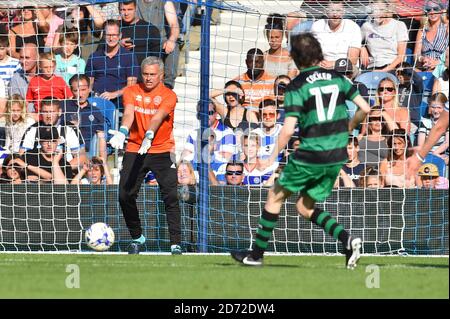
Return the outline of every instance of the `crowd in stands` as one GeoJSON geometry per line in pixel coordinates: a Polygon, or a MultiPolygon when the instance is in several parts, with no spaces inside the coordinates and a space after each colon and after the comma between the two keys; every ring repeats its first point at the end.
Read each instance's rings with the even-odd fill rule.
{"type": "MultiPolygon", "coordinates": [[[[410,179],[405,178],[406,161],[416,147],[420,147],[439,118],[448,104],[449,54],[449,31],[447,2],[438,0],[426,0],[420,14],[409,20],[396,11],[395,1],[375,0],[370,3],[370,15],[356,19],[348,14],[345,2],[325,2],[322,16],[296,10],[284,16],[277,13],[269,15],[261,33],[267,39],[269,49],[252,48],[245,55],[246,72],[227,79],[223,88],[213,88],[210,93],[208,130],[194,130],[189,135],[177,166],[179,185],[195,185],[199,180],[198,170],[201,163],[208,163],[210,185],[272,186],[291,154],[302,144],[301,127],[274,164],[267,163],[284,123],[284,93],[299,72],[289,53],[289,37],[302,32],[311,32],[321,43],[324,59],[319,66],[337,72],[347,77],[370,104],[372,109],[365,121],[350,137],[347,147],[348,161],[342,169],[335,187],[392,188],[448,188],[448,162],[449,132],[443,135],[427,158],[418,175],[410,179]]],[[[103,109],[107,105],[121,111],[123,89],[140,81],[140,62],[147,56],[163,57],[165,64],[164,85],[174,88],[180,48],[180,34],[183,30],[183,9],[178,2],[154,0],[149,1],[139,0],[68,8],[64,10],[47,7],[0,10],[0,127],[4,127],[2,181],[17,183],[29,181],[82,184],[112,184],[108,161],[108,128],[107,117],[103,109]],[[90,155],[93,142],[97,143],[98,157],[90,155]],[[113,104],[98,104],[99,98],[113,104]]],[[[347,100],[349,118],[355,113],[355,105],[347,100]]],[[[151,172],[146,178],[146,184],[155,185],[151,172]]],[[[198,120],[202,115],[200,100],[197,109],[198,120]]]]}

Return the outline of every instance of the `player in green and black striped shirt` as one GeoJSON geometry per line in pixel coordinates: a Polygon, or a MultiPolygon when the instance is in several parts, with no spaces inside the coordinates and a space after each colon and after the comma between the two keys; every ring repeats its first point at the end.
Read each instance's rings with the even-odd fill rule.
{"type": "Polygon", "coordinates": [[[315,202],[325,200],[330,194],[341,169],[347,158],[346,147],[350,132],[362,122],[371,108],[348,79],[333,71],[318,66],[323,59],[320,43],[309,33],[303,33],[291,38],[291,55],[301,73],[288,86],[285,96],[285,121],[269,163],[275,161],[277,155],[287,144],[293,134],[298,123],[300,130],[300,147],[290,156],[289,161],[274,186],[269,192],[266,204],[261,216],[252,251],[232,252],[232,257],[243,264],[256,266],[262,265],[263,255],[278,218],[282,203],[293,193],[300,192],[297,208],[300,214],[322,228],[330,235],[342,242],[346,259],[346,268],[354,269],[360,256],[361,239],[353,237],[327,212],[315,207],[315,202]],[[345,100],[352,100],[359,108],[352,120],[348,121],[345,100]]]}

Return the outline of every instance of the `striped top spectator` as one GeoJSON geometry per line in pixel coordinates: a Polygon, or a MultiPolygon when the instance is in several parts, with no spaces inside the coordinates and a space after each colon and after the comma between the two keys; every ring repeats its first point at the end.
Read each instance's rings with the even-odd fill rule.
{"type": "Polygon", "coordinates": [[[5,86],[8,87],[8,86],[13,74],[17,71],[21,69],[21,66],[18,59],[13,58],[7,55],[5,59],[0,61],[0,78],[5,82],[5,86]]]}
{"type": "Polygon", "coordinates": [[[441,56],[445,51],[448,46],[447,25],[441,22],[438,27],[437,33],[432,42],[427,39],[427,29],[422,35],[422,55],[437,60],[439,60],[441,56]]]}

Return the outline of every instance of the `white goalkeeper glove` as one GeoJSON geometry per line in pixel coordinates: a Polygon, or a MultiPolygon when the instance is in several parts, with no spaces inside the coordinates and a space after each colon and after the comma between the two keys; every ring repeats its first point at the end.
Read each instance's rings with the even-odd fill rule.
{"type": "Polygon", "coordinates": [[[154,132],[150,130],[149,129],[146,133],[140,148],[138,152],[138,154],[142,155],[147,153],[147,152],[150,148],[152,144],[152,141],[154,137],[154,132]]]}
{"type": "Polygon", "coordinates": [[[123,126],[121,126],[119,130],[120,131],[114,130],[109,130],[108,133],[113,135],[109,142],[111,146],[115,149],[123,149],[125,141],[129,133],[129,131],[127,127],[123,126]]]}

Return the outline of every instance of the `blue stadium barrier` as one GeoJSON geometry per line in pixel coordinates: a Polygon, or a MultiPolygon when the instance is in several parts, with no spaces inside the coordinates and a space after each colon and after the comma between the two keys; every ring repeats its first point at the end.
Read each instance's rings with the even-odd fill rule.
{"type": "Polygon", "coordinates": [[[417,74],[422,78],[423,82],[424,92],[431,92],[432,90],[433,85],[434,81],[434,77],[432,73],[433,72],[418,72],[417,74]]]}

